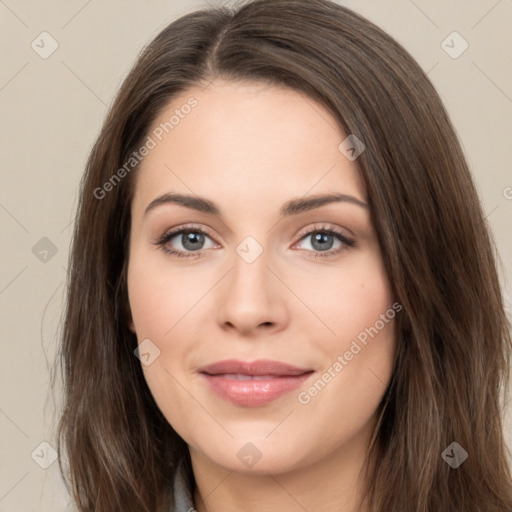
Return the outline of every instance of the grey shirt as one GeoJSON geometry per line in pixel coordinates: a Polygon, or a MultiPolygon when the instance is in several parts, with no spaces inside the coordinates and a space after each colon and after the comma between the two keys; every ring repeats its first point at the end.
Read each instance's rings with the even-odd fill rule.
{"type": "Polygon", "coordinates": [[[178,465],[174,479],[174,512],[195,512],[193,500],[193,481],[192,483],[183,463],[183,459],[181,459],[178,465]]]}

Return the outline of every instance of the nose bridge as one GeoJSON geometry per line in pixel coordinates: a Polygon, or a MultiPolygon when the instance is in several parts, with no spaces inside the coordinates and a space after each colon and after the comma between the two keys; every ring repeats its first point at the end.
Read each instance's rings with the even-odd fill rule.
{"type": "Polygon", "coordinates": [[[270,251],[257,241],[255,237],[251,236],[246,236],[238,245],[235,249],[235,254],[233,258],[233,271],[231,277],[231,291],[241,297],[250,296],[255,300],[260,300],[259,295],[267,296],[268,290],[270,273],[267,267],[271,259],[270,251]]]}
{"type": "Polygon", "coordinates": [[[247,236],[236,246],[232,261],[232,271],[226,276],[227,282],[222,288],[223,296],[219,302],[218,319],[221,324],[228,323],[241,330],[247,331],[261,324],[280,322],[279,317],[283,311],[277,283],[275,278],[267,266],[271,266],[272,254],[252,236],[247,236]]]}

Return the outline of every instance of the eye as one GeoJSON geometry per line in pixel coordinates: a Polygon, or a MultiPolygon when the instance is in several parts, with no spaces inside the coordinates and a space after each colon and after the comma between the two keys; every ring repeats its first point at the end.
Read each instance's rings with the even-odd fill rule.
{"type": "Polygon", "coordinates": [[[174,255],[178,257],[199,257],[203,255],[202,251],[212,247],[203,247],[206,239],[211,239],[208,234],[197,226],[183,226],[175,230],[165,233],[160,239],[156,241],[156,245],[160,246],[166,253],[174,255]],[[179,247],[177,249],[173,247],[173,243],[179,247]]]}
{"type": "Polygon", "coordinates": [[[305,233],[302,233],[301,240],[310,240],[309,245],[312,249],[306,248],[308,252],[314,251],[313,258],[333,256],[351,247],[355,246],[355,241],[350,239],[334,227],[323,225],[320,226],[316,226],[305,233]],[[331,249],[337,243],[337,249],[331,249]]]}
{"type": "MultiPolygon", "coordinates": [[[[212,241],[211,237],[200,227],[193,225],[182,226],[165,234],[154,243],[165,252],[174,256],[187,258],[192,257],[197,258],[203,256],[205,250],[213,247],[213,244],[208,247],[204,246],[206,239],[212,241]]],[[[311,243],[307,244],[312,248],[305,248],[306,252],[313,253],[312,257],[316,258],[333,256],[351,247],[355,246],[355,241],[348,238],[334,227],[325,225],[316,225],[314,228],[302,233],[300,241],[309,239],[311,243]],[[333,250],[334,244],[338,246],[333,250]]]]}

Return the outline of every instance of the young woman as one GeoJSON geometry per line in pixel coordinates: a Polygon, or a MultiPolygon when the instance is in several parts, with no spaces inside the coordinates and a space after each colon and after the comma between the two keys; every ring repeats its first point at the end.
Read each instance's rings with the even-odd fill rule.
{"type": "Polygon", "coordinates": [[[255,0],[236,8],[200,10],[169,24],[144,50],[119,91],[89,158],[82,184],[70,262],[68,297],[61,352],[65,383],[65,405],[59,427],[59,462],[79,511],[222,511],[497,512],[512,511],[512,487],[500,415],[508,387],[511,342],[496,269],[497,256],[463,152],[437,92],[412,57],[385,32],[352,11],[327,0],[255,0]]]}

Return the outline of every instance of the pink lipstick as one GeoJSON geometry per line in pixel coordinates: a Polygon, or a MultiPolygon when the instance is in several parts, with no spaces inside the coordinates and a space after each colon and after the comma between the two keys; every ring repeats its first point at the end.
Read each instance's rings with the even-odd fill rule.
{"type": "Polygon", "coordinates": [[[205,378],[213,392],[236,405],[247,407],[256,407],[265,405],[302,385],[314,371],[310,369],[304,369],[292,366],[288,364],[269,360],[259,360],[251,362],[247,362],[236,360],[226,360],[205,366],[199,369],[200,374],[205,378]]]}

